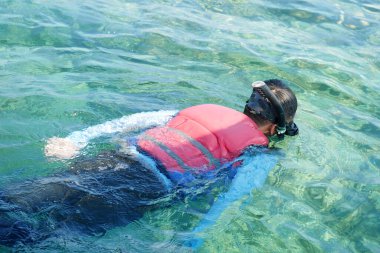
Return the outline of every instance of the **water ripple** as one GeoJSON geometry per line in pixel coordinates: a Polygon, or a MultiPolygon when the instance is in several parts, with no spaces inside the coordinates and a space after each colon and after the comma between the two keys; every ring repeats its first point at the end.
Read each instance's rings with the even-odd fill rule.
{"type": "MultiPolygon", "coordinates": [[[[376,252],[380,250],[378,214],[380,209],[379,171],[380,87],[380,44],[379,19],[380,5],[375,1],[262,1],[165,0],[159,1],[84,0],[80,2],[35,0],[31,1],[0,1],[0,165],[1,183],[10,184],[17,179],[44,176],[68,165],[46,161],[42,153],[44,140],[52,136],[63,136],[78,129],[136,112],[163,109],[179,109],[199,103],[218,103],[241,110],[249,92],[251,81],[272,78],[284,78],[296,92],[300,107],[296,120],[300,128],[300,135],[276,145],[286,151],[270,174],[263,188],[257,189],[224,212],[216,223],[203,234],[205,242],[200,250],[206,252],[238,251],[247,252],[376,252]]],[[[187,200],[149,213],[140,220],[125,227],[113,229],[101,238],[73,238],[66,241],[48,241],[39,247],[26,249],[31,251],[56,250],[86,251],[91,247],[103,252],[127,251],[144,252],[188,252],[192,250],[181,243],[184,237],[191,237],[190,231],[197,226],[209,204],[206,199],[193,202],[187,200]]],[[[98,149],[101,144],[95,143],[89,154],[98,149]]]]}

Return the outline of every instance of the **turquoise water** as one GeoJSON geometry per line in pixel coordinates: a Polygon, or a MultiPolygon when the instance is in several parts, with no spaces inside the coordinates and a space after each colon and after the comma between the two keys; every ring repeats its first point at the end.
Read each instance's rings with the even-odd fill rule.
{"type": "MultiPolygon", "coordinates": [[[[136,112],[164,109],[180,109],[199,103],[216,103],[242,110],[244,101],[250,95],[250,83],[254,80],[277,78],[286,79],[298,96],[299,108],[296,120],[300,128],[300,135],[278,144],[286,155],[281,156],[262,187],[232,204],[202,236],[204,243],[197,251],[202,252],[380,252],[380,91],[380,5],[378,1],[246,1],[242,0],[218,1],[123,1],[119,0],[49,1],[38,0],[4,1],[0,1],[0,185],[6,185],[32,178],[45,176],[64,169],[68,163],[47,160],[42,153],[47,139],[53,136],[65,136],[73,131],[136,112]]],[[[198,215],[188,212],[185,203],[147,213],[142,219],[125,227],[115,228],[102,237],[78,239],[74,241],[54,241],[40,247],[29,248],[28,251],[86,251],[90,249],[105,252],[185,252],[190,250],[181,244],[181,238],[188,236],[202,218],[198,215]]],[[[90,155],[101,149],[113,147],[106,139],[85,149],[84,155],[90,155]]]]}

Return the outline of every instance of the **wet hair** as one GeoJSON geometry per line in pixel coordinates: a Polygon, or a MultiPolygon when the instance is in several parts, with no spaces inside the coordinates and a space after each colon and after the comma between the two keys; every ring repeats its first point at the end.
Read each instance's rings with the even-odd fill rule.
{"type": "MultiPolygon", "coordinates": [[[[285,116],[285,120],[287,124],[292,122],[296,112],[297,108],[297,100],[295,95],[291,89],[283,81],[276,79],[271,79],[264,81],[264,82],[276,96],[284,110],[285,116]]],[[[273,123],[278,123],[276,122],[272,122],[260,115],[249,113],[251,112],[244,111],[244,113],[257,123],[260,126],[267,124],[268,122],[273,123]]]]}

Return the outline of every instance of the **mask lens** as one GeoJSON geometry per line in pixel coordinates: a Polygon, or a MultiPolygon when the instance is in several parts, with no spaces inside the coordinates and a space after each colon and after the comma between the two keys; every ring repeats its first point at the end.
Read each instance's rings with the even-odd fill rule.
{"type": "Polygon", "coordinates": [[[270,121],[273,122],[275,121],[275,115],[274,117],[273,109],[270,104],[265,97],[264,98],[261,94],[254,90],[250,98],[247,102],[246,105],[246,109],[250,111],[250,112],[254,114],[259,115],[265,119],[270,121]]]}

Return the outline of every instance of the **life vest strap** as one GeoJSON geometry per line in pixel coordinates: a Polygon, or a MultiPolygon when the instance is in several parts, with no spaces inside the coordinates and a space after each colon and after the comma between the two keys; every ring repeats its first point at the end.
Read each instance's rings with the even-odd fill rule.
{"type": "MultiPolygon", "coordinates": [[[[165,129],[174,133],[181,137],[190,143],[195,147],[208,159],[209,163],[209,168],[218,168],[220,165],[220,161],[213,156],[211,152],[198,141],[193,138],[190,136],[179,130],[171,127],[165,127],[165,129]]],[[[190,171],[194,169],[186,164],[181,157],[180,157],[168,147],[163,143],[159,141],[155,138],[151,136],[146,134],[141,134],[140,138],[153,143],[163,150],[166,154],[176,161],[179,166],[186,171],[190,171]]]]}
{"type": "Polygon", "coordinates": [[[220,165],[220,161],[214,157],[210,151],[206,148],[198,141],[190,136],[179,130],[171,127],[167,127],[167,129],[174,132],[188,141],[194,146],[199,149],[202,153],[209,161],[209,166],[214,168],[218,168],[220,165]]]}
{"type": "Polygon", "coordinates": [[[165,145],[161,142],[150,136],[145,134],[142,134],[140,137],[141,139],[152,142],[153,143],[159,147],[165,152],[173,159],[177,162],[177,164],[185,170],[187,171],[191,171],[193,168],[185,164],[185,162],[176,154],[165,145]]]}

